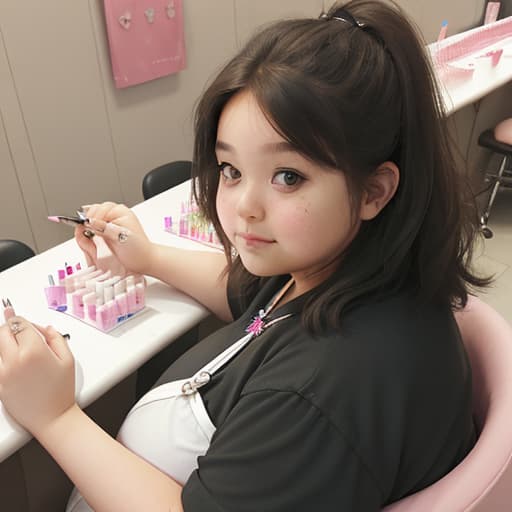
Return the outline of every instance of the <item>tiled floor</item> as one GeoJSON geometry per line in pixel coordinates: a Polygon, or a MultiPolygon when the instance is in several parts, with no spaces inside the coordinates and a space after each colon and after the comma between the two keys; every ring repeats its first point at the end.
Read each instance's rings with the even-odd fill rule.
{"type": "Polygon", "coordinates": [[[495,235],[490,239],[486,239],[478,252],[474,267],[479,271],[495,274],[495,281],[491,288],[480,294],[481,298],[498,310],[512,325],[512,189],[501,189],[498,194],[492,209],[488,225],[495,235]]]}

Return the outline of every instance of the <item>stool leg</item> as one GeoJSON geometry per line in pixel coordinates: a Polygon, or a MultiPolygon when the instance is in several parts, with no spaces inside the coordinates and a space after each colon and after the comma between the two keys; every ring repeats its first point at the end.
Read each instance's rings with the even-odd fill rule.
{"type": "Polygon", "coordinates": [[[506,155],[502,161],[494,184],[486,207],[481,217],[481,228],[486,238],[492,238],[492,232],[487,226],[487,222],[489,218],[491,209],[493,204],[500,185],[500,182],[507,164],[508,157],[506,155]]]}

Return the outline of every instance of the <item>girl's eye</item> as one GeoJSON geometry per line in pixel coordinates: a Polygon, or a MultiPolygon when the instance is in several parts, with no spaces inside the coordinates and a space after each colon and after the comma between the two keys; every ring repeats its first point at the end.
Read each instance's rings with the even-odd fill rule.
{"type": "Polygon", "coordinates": [[[274,175],[272,182],[279,185],[283,185],[288,187],[292,187],[298,185],[304,179],[297,172],[290,170],[285,170],[279,172],[274,175]]]}
{"type": "Polygon", "coordinates": [[[227,180],[235,180],[240,178],[241,177],[241,173],[235,168],[228,163],[224,162],[223,162],[218,165],[218,167],[220,172],[223,178],[227,180]]]}

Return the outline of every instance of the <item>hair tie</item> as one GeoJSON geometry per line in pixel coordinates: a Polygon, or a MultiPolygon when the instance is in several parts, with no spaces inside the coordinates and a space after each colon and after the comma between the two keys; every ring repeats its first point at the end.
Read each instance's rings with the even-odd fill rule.
{"type": "Polygon", "coordinates": [[[320,16],[321,19],[329,20],[333,19],[335,20],[344,22],[349,24],[356,28],[364,28],[366,25],[358,20],[349,12],[345,8],[340,8],[335,11],[331,14],[322,13],[320,16]]]}

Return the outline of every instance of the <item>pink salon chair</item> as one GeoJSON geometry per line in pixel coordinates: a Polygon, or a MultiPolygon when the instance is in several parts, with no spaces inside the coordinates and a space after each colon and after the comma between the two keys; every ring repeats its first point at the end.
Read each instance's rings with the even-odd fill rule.
{"type": "Polygon", "coordinates": [[[479,436],[475,446],[463,461],[447,475],[427,488],[385,507],[382,512],[511,512],[512,506],[512,328],[495,310],[475,297],[470,297],[467,307],[455,315],[472,365],[474,414],[479,436]]]}

